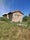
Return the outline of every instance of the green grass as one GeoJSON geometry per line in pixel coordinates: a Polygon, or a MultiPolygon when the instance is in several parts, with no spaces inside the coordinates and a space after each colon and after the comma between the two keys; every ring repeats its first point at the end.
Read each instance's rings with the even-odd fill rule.
{"type": "Polygon", "coordinates": [[[16,25],[18,23],[11,23],[3,21],[0,21],[0,40],[30,40],[30,28],[26,28],[20,27],[16,25]]]}

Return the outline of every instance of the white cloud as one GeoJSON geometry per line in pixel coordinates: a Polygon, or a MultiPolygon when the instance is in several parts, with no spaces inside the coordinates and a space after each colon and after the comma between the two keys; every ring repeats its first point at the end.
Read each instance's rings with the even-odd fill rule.
{"type": "Polygon", "coordinates": [[[13,5],[14,0],[0,0],[0,15],[1,15],[5,13],[10,11],[11,9],[12,4],[13,5]]]}

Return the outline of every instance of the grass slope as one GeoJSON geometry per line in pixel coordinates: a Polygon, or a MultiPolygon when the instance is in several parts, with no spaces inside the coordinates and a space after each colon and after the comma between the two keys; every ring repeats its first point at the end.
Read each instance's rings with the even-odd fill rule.
{"type": "Polygon", "coordinates": [[[0,21],[0,40],[30,40],[30,28],[25,28],[19,27],[15,24],[14,23],[10,23],[2,21],[0,21]]]}

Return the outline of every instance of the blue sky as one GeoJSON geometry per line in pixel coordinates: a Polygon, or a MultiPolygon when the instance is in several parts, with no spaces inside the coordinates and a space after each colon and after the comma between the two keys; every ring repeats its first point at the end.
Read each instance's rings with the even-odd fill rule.
{"type": "Polygon", "coordinates": [[[19,10],[23,12],[25,14],[23,15],[28,15],[30,12],[30,0],[0,0],[0,16],[4,14],[5,13],[7,13],[11,11],[19,10]]]}

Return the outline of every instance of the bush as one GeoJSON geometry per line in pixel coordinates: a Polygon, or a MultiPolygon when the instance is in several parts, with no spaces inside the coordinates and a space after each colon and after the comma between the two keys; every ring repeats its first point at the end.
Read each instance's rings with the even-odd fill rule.
{"type": "Polygon", "coordinates": [[[0,21],[4,21],[9,22],[9,18],[8,20],[6,17],[0,17],[0,21]]]}
{"type": "Polygon", "coordinates": [[[30,27],[30,18],[29,16],[27,23],[28,23],[28,27],[30,27]]]}
{"type": "Polygon", "coordinates": [[[28,16],[24,16],[23,20],[24,24],[26,22],[29,28],[30,26],[30,15],[28,16]]]}
{"type": "Polygon", "coordinates": [[[23,21],[24,22],[26,22],[28,20],[28,16],[24,16],[23,21]]]}

